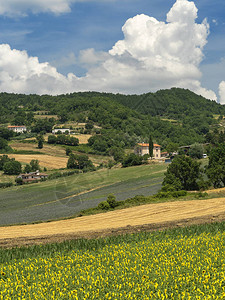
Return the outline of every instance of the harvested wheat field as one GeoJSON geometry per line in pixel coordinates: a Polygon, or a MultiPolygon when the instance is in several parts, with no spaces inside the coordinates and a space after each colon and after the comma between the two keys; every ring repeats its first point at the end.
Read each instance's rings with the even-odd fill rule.
{"type": "Polygon", "coordinates": [[[65,153],[65,149],[57,145],[51,145],[45,144],[43,148],[42,149],[38,149],[36,144],[30,143],[32,144],[26,144],[17,142],[13,142],[9,145],[15,150],[24,151],[24,150],[29,151],[37,151],[47,155],[56,156],[66,156],[65,153]]]}
{"type": "Polygon", "coordinates": [[[39,154],[34,155],[30,155],[14,154],[11,154],[7,155],[11,158],[15,158],[18,161],[22,163],[31,163],[29,162],[33,159],[38,160],[41,167],[45,167],[48,169],[53,169],[66,168],[67,163],[68,159],[67,157],[59,157],[47,155],[37,155],[39,154]]]}
{"type": "Polygon", "coordinates": [[[82,144],[87,144],[88,143],[88,139],[93,136],[89,134],[80,134],[78,135],[71,135],[71,136],[79,139],[79,143],[82,144]]]}
{"type": "Polygon", "coordinates": [[[0,246],[25,245],[38,243],[42,243],[58,241],[83,237],[90,238],[115,234],[121,234],[144,230],[151,230],[162,229],[171,227],[225,220],[225,198],[216,198],[214,199],[202,200],[182,201],[170,202],[144,205],[125,209],[117,210],[101,214],[80,217],[73,219],[54,221],[52,222],[27,225],[4,227],[0,227],[0,246]]]}

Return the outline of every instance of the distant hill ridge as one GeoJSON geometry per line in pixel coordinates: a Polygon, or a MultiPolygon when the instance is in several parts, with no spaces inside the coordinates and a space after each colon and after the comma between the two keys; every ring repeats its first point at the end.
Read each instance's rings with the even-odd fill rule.
{"type": "MultiPolygon", "coordinates": [[[[33,110],[46,110],[54,108],[55,104],[62,100],[68,99],[76,101],[85,100],[83,104],[87,104],[86,101],[90,100],[90,108],[95,100],[97,102],[101,100],[117,102],[142,114],[148,114],[152,116],[163,116],[172,118],[179,115],[189,115],[202,113],[221,114],[225,114],[225,107],[213,101],[207,99],[194,93],[187,89],[175,88],[160,90],[154,93],[149,93],[138,95],[129,95],[94,92],[79,92],[68,94],[55,96],[45,95],[40,96],[38,95],[30,95],[7,93],[0,93],[0,109],[6,107],[12,109],[12,105],[16,111],[18,107],[24,106],[25,108],[29,108],[33,110]]],[[[78,106],[82,106],[81,102],[78,106]]]]}
{"type": "Polygon", "coordinates": [[[18,125],[18,120],[27,120],[27,125],[37,126],[41,121],[31,119],[34,112],[43,112],[57,116],[62,125],[67,121],[84,122],[89,121],[101,127],[101,139],[104,139],[102,148],[106,148],[110,145],[117,145],[120,147],[128,147],[133,145],[137,141],[148,141],[149,135],[153,136],[154,142],[158,143],[164,147],[171,141],[180,145],[185,145],[197,142],[201,143],[206,141],[206,135],[217,127],[219,127],[218,122],[213,115],[225,115],[225,107],[215,102],[198,95],[186,89],[176,88],[161,90],[155,93],[150,93],[139,95],[128,95],[94,92],[79,92],[68,94],[55,96],[45,95],[31,95],[0,93],[0,123],[4,125],[8,123],[18,125]],[[120,139],[119,144],[115,141],[120,139]]]}
{"type": "Polygon", "coordinates": [[[160,90],[155,93],[149,93],[140,95],[136,95],[121,97],[118,98],[118,101],[124,105],[133,109],[143,114],[149,114],[152,116],[158,116],[173,117],[197,114],[201,113],[212,114],[225,114],[225,107],[219,104],[214,101],[209,100],[201,96],[194,93],[187,89],[175,88],[170,88],[172,89],[160,90]]]}

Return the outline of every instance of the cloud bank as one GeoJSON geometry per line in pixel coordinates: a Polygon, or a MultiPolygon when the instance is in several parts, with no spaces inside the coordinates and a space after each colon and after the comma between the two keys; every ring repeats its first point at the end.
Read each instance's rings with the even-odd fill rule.
{"type": "Polygon", "coordinates": [[[77,0],[0,0],[0,14],[2,15],[13,16],[18,15],[23,16],[27,14],[29,12],[35,13],[46,12],[50,12],[56,14],[58,14],[70,12],[70,5],[77,0]]]}
{"type": "MultiPolygon", "coordinates": [[[[25,51],[12,50],[9,45],[0,45],[0,90],[10,92],[46,94],[56,94],[90,90],[130,94],[136,94],[168,88],[175,87],[187,88],[210,99],[216,100],[215,93],[202,87],[200,82],[201,76],[199,65],[204,58],[203,49],[207,42],[207,37],[209,33],[209,25],[205,19],[201,24],[196,23],[197,9],[194,3],[186,0],[177,0],[167,15],[167,22],[161,22],[152,17],[142,14],[128,19],[122,28],[124,39],[117,42],[109,52],[96,52],[92,49],[83,50],[80,54],[80,64],[85,65],[88,69],[86,76],[79,78],[71,73],[66,76],[62,75],[52,66],[48,63],[40,63],[36,57],[29,57],[25,51]]],[[[57,2],[65,5],[65,10],[68,9],[70,1],[63,0],[45,1],[32,1],[44,5],[48,3],[53,8],[57,2]]],[[[4,2],[0,0],[0,8],[2,7],[4,2]]],[[[17,2],[17,0],[6,1],[12,3],[17,2]]]]}

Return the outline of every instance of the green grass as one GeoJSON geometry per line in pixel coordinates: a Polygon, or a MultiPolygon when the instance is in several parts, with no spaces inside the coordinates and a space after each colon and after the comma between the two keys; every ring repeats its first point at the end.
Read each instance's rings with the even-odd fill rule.
{"type": "Polygon", "coordinates": [[[93,172],[82,174],[78,174],[67,177],[60,178],[40,183],[21,186],[17,186],[1,191],[0,198],[0,225],[5,225],[23,223],[29,223],[69,217],[74,215],[85,209],[96,207],[101,201],[106,199],[109,193],[115,193],[118,200],[124,200],[139,194],[143,194],[147,195],[156,193],[159,189],[166,170],[167,164],[152,165],[154,164],[135,167],[104,169],[93,172]]]}
{"type": "Polygon", "coordinates": [[[22,248],[17,248],[6,250],[0,249],[0,298],[5,299],[47,299],[136,299],[212,299],[224,299],[224,276],[225,268],[224,264],[225,256],[224,248],[225,244],[225,223],[218,223],[172,229],[153,233],[145,232],[120,236],[116,236],[103,239],[68,241],[58,244],[52,244],[22,248]]]}

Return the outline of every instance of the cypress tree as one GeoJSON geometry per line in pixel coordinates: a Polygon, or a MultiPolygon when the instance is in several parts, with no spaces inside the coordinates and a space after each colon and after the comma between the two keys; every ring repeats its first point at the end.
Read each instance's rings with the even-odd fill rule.
{"type": "Polygon", "coordinates": [[[149,141],[149,155],[151,158],[152,160],[153,154],[153,146],[154,148],[152,137],[150,134],[149,141]]]}

